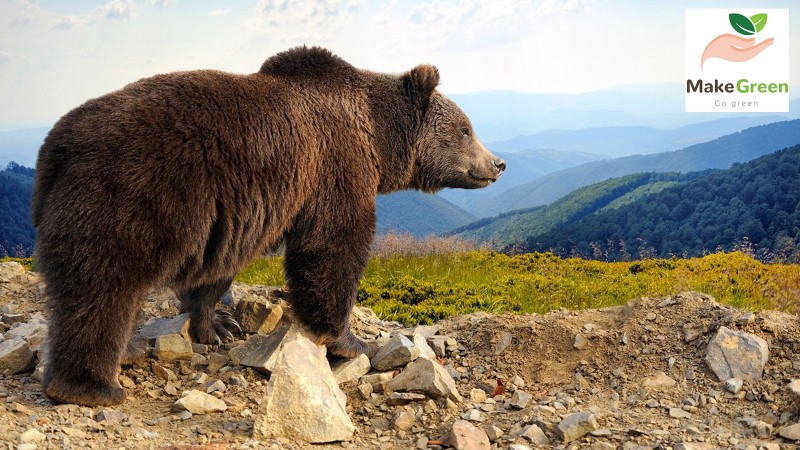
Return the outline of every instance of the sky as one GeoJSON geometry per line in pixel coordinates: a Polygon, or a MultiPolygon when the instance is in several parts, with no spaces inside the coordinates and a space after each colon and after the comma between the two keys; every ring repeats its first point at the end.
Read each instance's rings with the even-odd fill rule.
{"type": "MultiPolygon", "coordinates": [[[[141,78],[175,70],[215,69],[239,73],[254,73],[268,56],[298,45],[324,46],[356,66],[377,71],[401,73],[423,62],[438,66],[442,79],[441,90],[448,94],[508,90],[533,93],[580,93],[639,83],[684,83],[684,12],[686,8],[790,8],[790,24],[800,24],[800,7],[795,0],[422,0],[411,1],[315,0],[0,0],[0,131],[50,125],[75,106],[141,78]]],[[[800,86],[800,51],[795,50],[790,64],[791,86],[800,86]]],[[[800,26],[792,26],[791,49],[800,49],[800,26]]]]}

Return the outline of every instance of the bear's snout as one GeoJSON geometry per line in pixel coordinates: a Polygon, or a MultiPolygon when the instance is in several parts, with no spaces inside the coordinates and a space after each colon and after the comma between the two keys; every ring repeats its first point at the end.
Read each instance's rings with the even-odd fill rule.
{"type": "Polygon", "coordinates": [[[495,158],[493,161],[494,166],[497,171],[498,175],[503,174],[501,173],[505,171],[506,165],[505,161],[499,158],[495,158]]]}

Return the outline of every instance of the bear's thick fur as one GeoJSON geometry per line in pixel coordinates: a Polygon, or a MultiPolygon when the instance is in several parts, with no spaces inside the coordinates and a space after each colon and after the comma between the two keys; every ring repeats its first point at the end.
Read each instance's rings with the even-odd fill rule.
{"type": "Polygon", "coordinates": [[[454,103],[435,90],[440,78],[435,67],[423,64],[399,76],[360,70],[323,49],[300,47],[283,52],[267,60],[256,74],[241,75],[212,71],[177,72],[143,79],[75,108],[59,120],[48,135],[39,153],[32,204],[33,223],[38,229],[37,262],[45,282],[51,321],[43,390],[53,401],[90,405],[116,405],[126,397],[116,378],[146,292],[155,285],[172,285],[191,317],[191,331],[196,341],[213,344],[230,338],[239,326],[228,316],[215,312],[215,305],[237,272],[256,255],[283,239],[286,245],[285,272],[292,304],[301,319],[335,355],[349,356],[375,351],[352,335],[348,322],[375,228],[375,195],[410,188],[431,192],[445,187],[484,188],[498,177],[506,165],[486,150],[475,137],[468,118],[454,103]]]}

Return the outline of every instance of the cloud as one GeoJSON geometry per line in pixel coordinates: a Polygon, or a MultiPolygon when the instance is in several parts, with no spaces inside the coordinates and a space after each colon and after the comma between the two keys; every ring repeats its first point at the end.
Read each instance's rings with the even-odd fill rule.
{"type": "Polygon", "coordinates": [[[11,24],[18,27],[33,29],[38,28],[63,30],[87,26],[108,21],[124,21],[131,18],[137,5],[135,0],[111,0],[87,12],[76,14],[63,14],[56,11],[43,8],[33,2],[27,0],[20,3],[12,17],[11,24]]]}
{"type": "Polygon", "coordinates": [[[220,16],[229,14],[232,11],[229,9],[225,9],[223,10],[213,10],[209,12],[209,15],[216,16],[220,16]]]}
{"type": "Polygon", "coordinates": [[[535,25],[548,17],[582,11],[586,8],[583,0],[431,0],[413,7],[406,17],[409,25],[418,29],[418,36],[441,45],[452,45],[451,38],[456,37],[464,43],[490,45],[494,43],[513,40],[535,31],[535,25]]]}
{"type": "Polygon", "coordinates": [[[146,2],[144,3],[155,6],[162,8],[177,2],[177,0],[146,0],[146,2]]]}
{"type": "Polygon", "coordinates": [[[255,8],[255,17],[247,22],[247,26],[256,33],[268,33],[273,34],[278,28],[282,31],[280,35],[282,40],[288,41],[312,37],[319,39],[326,39],[332,37],[337,30],[351,22],[359,12],[362,0],[259,0],[255,8]]]}
{"type": "Polygon", "coordinates": [[[92,13],[95,15],[108,20],[125,20],[130,18],[132,14],[134,6],[133,2],[130,0],[113,0],[96,8],[92,13]]]}
{"type": "Polygon", "coordinates": [[[0,52],[0,65],[4,65],[7,64],[11,62],[11,55],[8,53],[4,52],[0,52]]]}

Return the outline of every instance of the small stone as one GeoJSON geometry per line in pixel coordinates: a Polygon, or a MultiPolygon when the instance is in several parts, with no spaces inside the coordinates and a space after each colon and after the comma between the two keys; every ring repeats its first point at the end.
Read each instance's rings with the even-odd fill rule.
{"type": "Polygon", "coordinates": [[[272,333],[275,329],[283,314],[281,306],[277,305],[273,305],[264,299],[255,296],[251,296],[241,300],[236,306],[234,314],[236,319],[244,332],[266,335],[272,333]]]}
{"type": "Polygon", "coordinates": [[[197,354],[204,354],[208,352],[208,345],[204,344],[196,343],[192,342],[192,351],[197,354]]]}
{"type": "Polygon", "coordinates": [[[10,406],[12,411],[15,412],[22,414],[29,415],[33,415],[33,411],[31,410],[27,407],[17,402],[12,402],[10,406]]]}
{"type": "Polygon", "coordinates": [[[494,348],[494,354],[499,355],[512,343],[513,337],[509,332],[504,331],[499,334],[498,338],[498,342],[496,344],[494,348]]]}
{"type": "Polygon", "coordinates": [[[517,389],[512,395],[509,401],[509,405],[514,408],[519,409],[524,409],[532,399],[532,396],[524,391],[519,389],[517,389]]]}
{"type": "Polygon", "coordinates": [[[760,439],[768,439],[772,434],[773,429],[772,425],[766,423],[760,420],[753,422],[750,426],[755,432],[757,437],[760,439]]]}
{"type": "Polygon", "coordinates": [[[398,375],[390,380],[386,385],[391,389],[395,391],[412,391],[421,392],[436,397],[446,397],[454,401],[461,402],[462,398],[457,389],[454,380],[439,363],[423,358],[414,361],[410,364],[398,375]]]}
{"type": "Polygon", "coordinates": [[[25,340],[20,338],[16,338],[0,342],[0,373],[8,371],[12,374],[21,373],[26,371],[34,367],[34,356],[25,340]]]}
{"type": "Polygon", "coordinates": [[[395,417],[393,421],[393,425],[396,429],[405,431],[409,430],[413,427],[416,422],[416,418],[413,412],[405,411],[405,410],[398,413],[395,417]]]}
{"type": "Polygon", "coordinates": [[[188,411],[194,414],[204,414],[212,412],[223,412],[227,410],[227,405],[221,400],[204,392],[192,389],[189,393],[174,403],[171,409],[175,412],[188,411]]]}
{"type": "Polygon", "coordinates": [[[374,392],[380,393],[384,392],[384,388],[387,383],[396,375],[393,371],[391,372],[383,372],[368,374],[361,377],[359,381],[363,383],[369,383],[372,387],[374,392]]]}
{"type": "Polygon", "coordinates": [[[682,419],[691,418],[692,414],[691,413],[680,408],[674,408],[674,407],[669,409],[669,416],[673,418],[682,419]]]}
{"type": "Polygon", "coordinates": [[[344,360],[332,366],[331,368],[338,383],[342,384],[357,380],[364,375],[368,373],[371,368],[370,358],[363,354],[362,354],[352,359],[344,360]]]}
{"type": "Polygon", "coordinates": [[[163,380],[168,381],[177,381],[177,375],[171,370],[166,368],[161,365],[154,362],[151,367],[153,372],[155,376],[163,380]]]}
{"type": "Polygon", "coordinates": [[[96,422],[101,422],[105,425],[114,425],[123,421],[127,419],[127,415],[120,411],[109,409],[99,411],[95,417],[96,422]]]}
{"type": "Polygon", "coordinates": [[[490,440],[491,441],[496,441],[501,438],[504,434],[503,430],[494,425],[490,426],[486,429],[486,433],[490,440]]]}
{"type": "Polygon", "coordinates": [[[673,450],[714,450],[718,448],[717,446],[710,443],[704,442],[684,442],[676,444],[673,448],[673,450]]]}
{"type": "Polygon", "coordinates": [[[658,371],[651,376],[645,378],[642,384],[645,388],[671,388],[676,385],[676,381],[668,376],[662,371],[658,371]]]}
{"type": "Polygon", "coordinates": [[[445,336],[432,336],[427,339],[428,343],[435,353],[437,357],[446,357],[446,347],[445,342],[448,338],[445,336]]]}
{"type": "Polygon", "coordinates": [[[363,400],[369,400],[374,390],[373,389],[372,385],[370,383],[362,382],[357,387],[357,389],[363,400]]]}
{"type": "Polygon", "coordinates": [[[222,380],[209,380],[205,385],[205,392],[209,394],[216,392],[225,392],[227,389],[227,387],[222,380]]]}
{"type": "Polygon", "coordinates": [[[545,434],[539,426],[535,425],[529,425],[524,427],[519,434],[519,436],[526,439],[533,444],[538,445],[543,445],[549,443],[549,440],[545,434]]]}
{"type": "Polygon", "coordinates": [[[795,441],[800,441],[800,423],[787,426],[780,429],[778,433],[783,438],[795,441]]]}
{"type": "Polygon", "coordinates": [[[482,422],[486,420],[485,415],[478,410],[474,409],[470,409],[462,415],[462,419],[474,422],[482,422]]]}
{"type": "Polygon", "coordinates": [[[386,405],[392,406],[405,405],[412,402],[417,402],[426,400],[427,399],[426,395],[408,392],[392,392],[386,400],[386,405]]]}
{"type": "Polygon", "coordinates": [[[164,361],[187,360],[191,360],[193,355],[191,342],[183,337],[179,334],[169,334],[159,336],[155,338],[155,345],[153,355],[157,358],[164,361]]]}
{"type": "Polygon", "coordinates": [[[451,429],[442,439],[442,444],[446,446],[452,447],[458,450],[488,450],[491,448],[488,436],[485,432],[466,421],[462,420],[456,420],[451,429]]]}
{"type": "Polygon", "coordinates": [[[429,441],[427,437],[423,436],[419,438],[418,438],[415,444],[415,448],[421,450],[426,450],[428,447],[428,443],[429,441]]]}
{"type": "Polygon", "coordinates": [[[512,379],[512,385],[513,385],[518,388],[524,388],[525,386],[525,382],[523,378],[518,375],[515,375],[512,379]]]}
{"type": "Polygon", "coordinates": [[[190,320],[190,313],[184,313],[172,318],[166,318],[154,317],[150,319],[143,325],[138,334],[150,340],[153,340],[160,336],[166,335],[177,334],[181,336],[187,341],[191,341],[189,330],[190,320]]]}
{"type": "Polygon", "coordinates": [[[395,334],[375,355],[371,361],[373,369],[384,371],[404,366],[415,360],[419,355],[419,351],[410,340],[401,334],[395,334]]]}
{"type": "Polygon", "coordinates": [[[81,439],[86,437],[86,433],[82,430],[65,426],[62,426],[60,431],[70,437],[76,438],[77,439],[81,439]]]}
{"type": "Polygon", "coordinates": [[[470,391],[470,401],[474,403],[482,403],[487,400],[487,396],[486,392],[481,389],[480,389],[475,388],[470,391]]]}
{"type": "Polygon", "coordinates": [[[522,444],[515,443],[508,446],[509,450],[531,450],[531,448],[527,446],[522,444]]]}
{"type": "Polygon", "coordinates": [[[789,382],[788,387],[789,391],[796,396],[800,396],[800,379],[793,379],[789,382]]]}
{"type": "Polygon", "coordinates": [[[769,354],[768,344],[765,340],[753,334],[731,330],[723,325],[709,342],[706,352],[705,362],[714,373],[720,381],[732,378],[737,378],[747,381],[759,380],[762,376],[769,354]]]}
{"type": "Polygon", "coordinates": [[[597,429],[598,425],[595,416],[588,412],[579,412],[571,414],[559,423],[555,430],[555,435],[564,443],[568,443],[577,439],[597,429]]]}
{"type": "Polygon", "coordinates": [[[46,438],[45,434],[41,432],[34,428],[31,428],[26,431],[22,433],[19,437],[20,442],[25,443],[38,443],[45,442],[46,438]]]}
{"type": "Polygon", "coordinates": [[[573,346],[575,349],[580,350],[585,349],[588,344],[588,340],[581,334],[579,333],[575,335],[573,346]]]}
{"type": "Polygon", "coordinates": [[[743,385],[743,380],[736,378],[731,378],[726,380],[723,385],[725,390],[733,394],[738,393],[741,389],[743,385]]]}
{"type": "Polygon", "coordinates": [[[590,450],[615,450],[618,448],[614,445],[606,442],[601,442],[597,441],[599,442],[593,442],[591,445],[590,450]]]}
{"type": "Polygon", "coordinates": [[[208,363],[207,368],[210,373],[213,374],[217,373],[221,368],[225,366],[230,359],[227,355],[219,354],[221,353],[212,352],[208,357],[208,363]]]}

